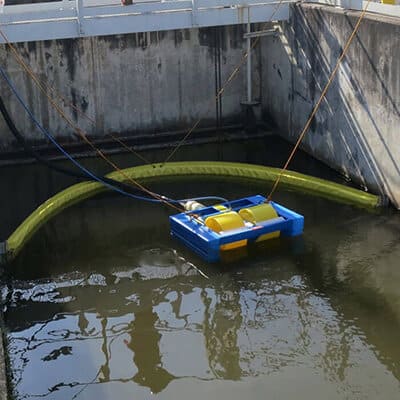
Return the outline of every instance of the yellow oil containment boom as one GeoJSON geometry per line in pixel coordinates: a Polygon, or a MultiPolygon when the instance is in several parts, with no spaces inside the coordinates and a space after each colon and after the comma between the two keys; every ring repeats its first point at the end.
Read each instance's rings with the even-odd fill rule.
{"type": "MultiPolygon", "coordinates": [[[[116,171],[106,176],[117,181],[123,181],[125,175],[138,180],[144,179],[180,176],[224,176],[259,180],[270,184],[274,182],[281,173],[281,169],[257,165],[229,162],[200,161],[196,162],[173,162],[157,165],[157,164],[132,167],[123,170],[123,175],[116,171]]],[[[8,262],[15,258],[36,231],[50,219],[65,209],[86,199],[108,190],[107,187],[97,182],[84,182],[74,185],[62,191],[50,198],[36,209],[32,214],[25,219],[9,237],[6,241],[0,244],[0,254],[2,263],[8,262]]],[[[366,208],[374,208],[378,206],[380,201],[380,197],[350,187],[325,180],[286,170],[281,177],[281,184],[288,188],[333,200],[366,208]]]]}

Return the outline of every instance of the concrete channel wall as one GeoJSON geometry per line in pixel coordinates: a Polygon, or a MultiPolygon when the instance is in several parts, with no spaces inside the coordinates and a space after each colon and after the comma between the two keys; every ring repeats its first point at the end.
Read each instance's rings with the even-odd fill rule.
{"type": "MultiPolygon", "coordinates": [[[[2,326],[0,326],[0,400],[7,400],[8,396],[7,391],[7,385],[6,370],[5,353],[5,349],[3,345],[3,339],[2,326]]],[[[0,321],[2,318],[2,316],[0,316],[0,321]]]]}
{"type": "MultiPolygon", "coordinates": [[[[164,132],[189,129],[199,117],[203,118],[201,128],[241,122],[242,118],[240,101],[244,99],[246,91],[245,66],[224,93],[221,105],[216,108],[214,99],[216,91],[239,63],[245,50],[242,25],[226,27],[183,30],[78,39],[22,43],[16,46],[24,59],[42,79],[59,90],[64,97],[94,120],[94,125],[68,106],[62,106],[67,115],[94,139],[101,140],[111,133],[132,137],[151,136],[164,132]]],[[[384,193],[400,208],[400,148],[397,137],[400,129],[400,19],[367,14],[334,81],[303,143],[303,149],[375,193],[384,193]]],[[[281,35],[263,37],[253,55],[253,91],[255,100],[261,100],[264,120],[274,120],[285,139],[295,141],[320,94],[360,13],[325,5],[298,3],[291,6],[290,20],[280,24],[281,35]]],[[[64,142],[79,143],[72,130],[58,115],[12,57],[9,48],[1,45],[0,61],[39,120],[64,142]]],[[[21,131],[34,144],[46,144],[43,136],[31,123],[4,84],[0,81],[0,90],[21,131]]],[[[0,156],[19,148],[0,117],[0,156]]]]}
{"type": "MultiPolygon", "coordinates": [[[[242,25],[225,27],[170,31],[77,39],[21,43],[16,46],[25,62],[29,64],[40,78],[59,90],[63,96],[95,121],[94,125],[75,111],[63,106],[64,111],[82,129],[95,139],[101,139],[111,132],[130,136],[188,129],[200,117],[204,119],[200,127],[215,127],[216,123],[227,124],[240,122],[241,107],[240,102],[245,94],[245,71],[241,71],[226,91],[218,112],[218,122],[214,97],[217,89],[229,76],[241,59],[245,48],[242,25]]],[[[15,83],[21,94],[40,121],[63,141],[76,141],[72,130],[59,116],[14,59],[6,46],[0,45],[0,61],[15,83]]],[[[31,123],[2,80],[0,88],[5,101],[19,128],[33,144],[44,143],[43,135],[31,123]]],[[[18,147],[0,117],[0,154],[18,147]]],[[[259,65],[255,61],[254,76],[255,95],[260,96],[260,86],[258,76],[259,65]]]]}
{"type": "MultiPolygon", "coordinates": [[[[303,149],[372,191],[385,194],[400,208],[400,19],[367,14],[327,95],[302,144],[303,149]]],[[[263,88],[263,114],[274,119],[286,139],[293,142],[297,139],[335,64],[356,23],[359,12],[345,11],[333,7],[313,4],[298,4],[292,6],[290,20],[280,25],[282,34],[279,38],[262,42],[263,88]]]]}

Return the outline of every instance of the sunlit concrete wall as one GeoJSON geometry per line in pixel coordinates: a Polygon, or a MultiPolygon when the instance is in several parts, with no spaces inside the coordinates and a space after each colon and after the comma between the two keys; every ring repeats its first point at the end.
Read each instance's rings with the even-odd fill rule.
{"type": "MultiPolygon", "coordinates": [[[[303,149],[375,193],[385,193],[400,208],[400,19],[367,14],[327,95],[302,144],[303,149]]],[[[282,34],[279,38],[267,38],[262,40],[263,90],[263,116],[274,120],[286,138],[293,142],[297,139],[334,67],[341,52],[356,23],[359,13],[341,10],[333,7],[311,4],[299,4],[292,7],[290,20],[280,26],[282,34]]]]}
{"type": "MultiPolygon", "coordinates": [[[[227,79],[242,57],[245,45],[242,26],[228,27],[171,31],[78,39],[22,43],[17,46],[17,50],[40,78],[62,93],[64,98],[73,103],[79,112],[63,105],[63,109],[76,125],[96,139],[101,139],[111,132],[127,135],[150,135],[161,132],[189,129],[199,117],[204,118],[200,127],[216,127],[216,108],[214,99],[217,88],[227,79]],[[90,116],[94,124],[81,115],[80,110],[90,116]]],[[[0,61],[15,83],[22,96],[41,122],[63,141],[79,141],[73,134],[73,129],[63,121],[17,63],[6,46],[0,45],[0,61]]],[[[245,73],[242,69],[226,90],[222,102],[222,125],[241,121],[241,102],[245,94],[245,73]]],[[[2,80],[0,86],[3,98],[22,133],[34,144],[43,143],[43,136],[28,119],[2,80]]],[[[0,152],[17,147],[0,117],[0,152]]],[[[254,62],[254,94],[259,95],[258,65],[254,62]]]]}

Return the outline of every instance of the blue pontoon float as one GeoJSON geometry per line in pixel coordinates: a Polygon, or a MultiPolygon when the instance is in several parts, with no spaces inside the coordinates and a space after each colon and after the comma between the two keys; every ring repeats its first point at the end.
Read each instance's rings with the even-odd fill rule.
{"type": "Polygon", "coordinates": [[[208,262],[215,262],[220,260],[222,252],[242,247],[252,242],[257,242],[278,237],[290,237],[302,235],[305,217],[274,202],[267,202],[266,198],[260,195],[256,195],[230,202],[208,207],[201,208],[194,211],[181,213],[170,217],[171,234],[178,239],[208,262]]]}

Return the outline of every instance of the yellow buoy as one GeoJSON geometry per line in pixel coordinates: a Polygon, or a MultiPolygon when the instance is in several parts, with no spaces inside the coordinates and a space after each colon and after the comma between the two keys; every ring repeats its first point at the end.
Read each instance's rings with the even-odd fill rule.
{"type": "MultiPolygon", "coordinates": [[[[277,213],[271,204],[264,203],[266,204],[257,205],[257,206],[241,209],[239,212],[240,217],[245,221],[255,224],[259,222],[270,220],[278,217],[277,213]]],[[[268,234],[262,235],[256,240],[257,242],[270,239],[276,238],[280,236],[280,231],[276,231],[268,234]]]]}
{"type": "MultiPolygon", "coordinates": [[[[219,233],[244,227],[245,225],[243,220],[237,212],[233,211],[230,211],[225,213],[219,214],[206,218],[205,225],[212,230],[217,233],[219,233]]],[[[222,250],[229,250],[241,247],[246,246],[247,240],[238,241],[223,245],[219,248],[222,250]]]]}

